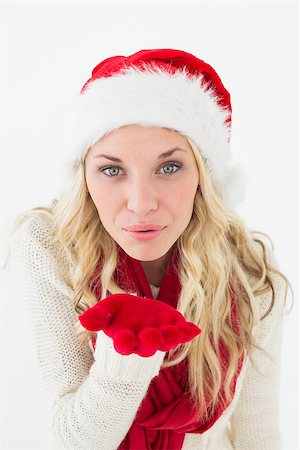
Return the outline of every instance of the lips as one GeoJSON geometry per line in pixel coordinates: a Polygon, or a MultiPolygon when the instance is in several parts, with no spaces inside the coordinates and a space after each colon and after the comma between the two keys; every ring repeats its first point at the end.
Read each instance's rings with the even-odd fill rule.
{"type": "Polygon", "coordinates": [[[159,231],[163,229],[165,227],[163,226],[152,224],[137,224],[124,228],[127,231],[139,232],[152,231],[159,231]]]}

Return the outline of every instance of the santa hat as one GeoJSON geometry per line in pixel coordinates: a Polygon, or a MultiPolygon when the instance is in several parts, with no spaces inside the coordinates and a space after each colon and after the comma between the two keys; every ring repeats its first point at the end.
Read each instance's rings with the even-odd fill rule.
{"type": "Polygon", "coordinates": [[[113,56],[102,61],[93,69],[91,78],[83,85],[80,95],[73,102],[65,122],[63,137],[64,151],[68,151],[68,161],[72,162],[84,158],[89,148],[105,135],[111,131],[125,125],[135,124],[143,126],[165,127],[179,132],[191,139],[197,146],[214,181],[221,193],[224,206],[233,209],[235,205],[243,200],[248,179],[242,168],[232,163],[230,148],[231,112],[230,94],[224,87],[220,78],[214,69],[208,64],[189,53],[180,50],[168,49],[152,49],[139,51],[129,56],[113,56]]]}

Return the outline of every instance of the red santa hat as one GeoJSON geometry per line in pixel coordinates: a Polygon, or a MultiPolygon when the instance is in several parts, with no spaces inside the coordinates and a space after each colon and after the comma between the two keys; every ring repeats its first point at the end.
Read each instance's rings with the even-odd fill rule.
{"type": "Polygon", "coordinates": [[[91,78],[84,84],[79,95],[72,104],[65,125],[63,137],[64,150],[68,150],[68,161],[72,161],[84,158],[89,148],[102,137],[111,131],[125,125],[135,124],[143,126],[165,127],[179,132],[191,139],[197,146],[213,179],[221,193],[224,206],[232,208],[243,200],[248,179],[241,167],[232,163],[230,148],[231,115],[232,111],[229,94],[215,70],[208,64],[191,54],[184,51],[171,49],[151,49],[139,51],[129,56],[113,56],[102,61],[93,69],[91,78]]]}

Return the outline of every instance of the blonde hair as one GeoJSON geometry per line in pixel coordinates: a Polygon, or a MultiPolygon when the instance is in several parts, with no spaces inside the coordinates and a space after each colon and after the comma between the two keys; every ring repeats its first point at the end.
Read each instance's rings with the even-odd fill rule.
{"type": "MultiPolygon", "coordinates": [[[[244,350],[250,357],[253,365],[252,353],[255,348],[264,351],[253,341],[252,332],[254,324],[253,306],[257,296],[272,291],[272,299],[269,308],[259,320],[263,320],[271,311],[275,302],[274,287],[270,275],[273,271],[285,281],[285,301],[289,282],[282,272],[267,264],[265,244],[256,235],[266,235],[257,231],[248,231],[239,217],[223,207],[220,194],[211,177],[198,149],[191,140],[187,138],[192,149],[199,172],[199,183],[200,189],[196,192],[193,213],[189,224],[178,240],[179,258],[180,262],[178,274],[182,289],[178,301],[177,309],[189,320],[197,324],[202,330],[201,334],[191,342],[169,352],[169,357],[163,366],[171,366],[187,358],[189,369],[189,387],[195,406],[202,417],[208,419],[218,403],[231,400],[231,387],[241,354],[244,350]],[[228,368],[224,382],[222,375],[218,343],[221,338],[228,349],[228,368]],[[239,334],[232,328],[229,284],[236,298],[236,316],[239,327],[239,334]],[[225,399],[221,396],[221,389],[224,385],[225,399]],[[258,251],[257,244],[261,246],[262,254],[258,251]],[[207,406],[207,398],[211,399],[207,406]]],[[[92,281],[101,288],[101,300],[111,294],[125,292],[113,281],[113,274],[117,265],[117,244],[101,224],[97,210],[87,189],[85,178],[85,162],[81,160],[74,164],[74,177],[69,187],[58,200],[54,200],[50,208],[35,208],[20,215],[16,223],[16,228],[30,215],[40,213],[47,215],[53,224],[53,240],[66,252],[72,263],[66,280],[74,291],[74,308],[79,315],[97,303],[95,290],[91,288],[91,278],[100,260],[101,264],[98,278],[92,281]]],[[[78,321],[74,324],[77,337],[85,345],[95,334],[84,329],[78,321]]]]}

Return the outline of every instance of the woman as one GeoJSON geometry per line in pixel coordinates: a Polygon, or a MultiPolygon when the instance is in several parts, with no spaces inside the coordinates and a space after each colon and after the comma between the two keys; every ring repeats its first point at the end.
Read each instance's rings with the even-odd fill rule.
{"type": "Polygon", "coordinates": [[[273,252],[262,239],[263,233],[249,231],[233,209],[244,197],[245,175],[230,160],[230,137],[231,111],[230,96],[212,66],[188,53],[176,49],[140,50],[129,57],[119,56],[108,58],[97,65],[73,105],[67,122],[64,147],[74,172],[67,189],[49,208],[36,208],[20,217],[14,243],[24,288],[28,330],[40,371],[49,412],[49,449],[117,449],[281,449],[278,410],[278,381],[282,315],[289,282],[279,270],[273,252]],[[117,332],[125,329],[136,337],[148,327],[157,332],[176,309],[199,330],[192,338],[175,340],[168,350],[147,336],[153,351],[143,353],[127,340],[117,341],[117,332]],[[113,315],[113,321],[104,325],[99,319],[106,307],[113,315]]]}

